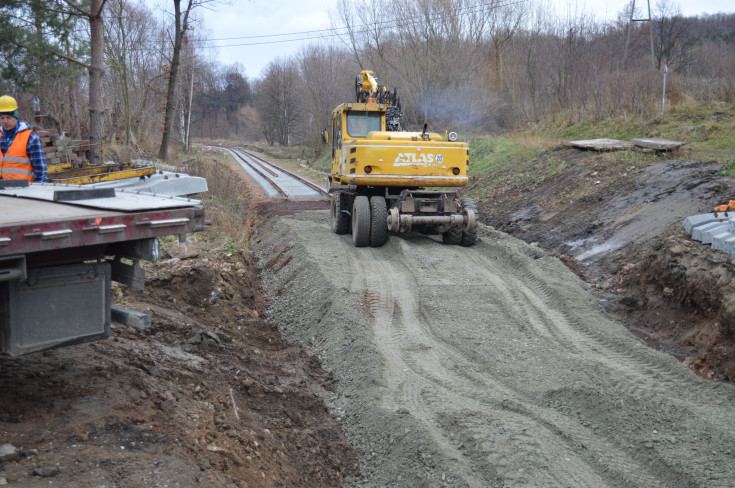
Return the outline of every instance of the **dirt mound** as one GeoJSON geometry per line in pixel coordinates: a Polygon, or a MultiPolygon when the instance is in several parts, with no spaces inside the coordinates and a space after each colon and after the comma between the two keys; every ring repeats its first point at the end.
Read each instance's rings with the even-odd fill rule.
{"type": "Polygon", "coordinates": [[[88,487],[177,486],[245,487],[278,486],[338,486],[358,469],[355,452],[344,438],[339,425],[327,411],[323,400],[333,380],[300,348],[284,340],[273,323],[261,319],[263,309],[251,262],[238,252],[217,251],[193,259],[146,263],[147,281],[145,292],[116,286],[115,303],[151,315],[153,326],[144,331],[117,324],[109,340],[17,358],[2,357],[0,416],[3,442],[17,447],[17,460],[4,463],[2,475],[10,486],[48,486],[49,482],[62,486],[88,487]]]}
{"type": "Polygon", "coordinates": [[[629,323],[642,323],[653,329],[653,336],[704,376],[735,382],[735,297],[731,286],[735,279],[735,262],[730,256],[722,252],[712,250],[710,246],[689,240],[688,234],[682,229],[671,229],[658,239],[649,253],[645,254],[640,262],[624,269],[619,275],[620,289],[624,290],[619,302],[628,309],[629,323]]]}
{"type": "Polygon", "coordinates": [[[608,306],[608,310],[634,330],[686,361],[707,377],[733,380],[733,343],[735,290],[725,285],[735,272],[732,261],[728,255],[697,243],[690,243],[681,223],[685,217],[711,211],[714,205],[730,199],[735,193],[735,180],[717,176],[722,167],[719,163],[687,160],[662,160],[641,168],[625,165],[623,160],[613,164],[594,153],[573,149],[563,149],[545,155],[539,165],[549,158],[566,161],[569,166],[558,174],[539,182],[527,182],[515,188],[507,187],[494,191],[479,203],[483,221],[505,232],[529,242],[535,242],[573,260],[581,274],[595,287],[593,292],[608,306]]]}

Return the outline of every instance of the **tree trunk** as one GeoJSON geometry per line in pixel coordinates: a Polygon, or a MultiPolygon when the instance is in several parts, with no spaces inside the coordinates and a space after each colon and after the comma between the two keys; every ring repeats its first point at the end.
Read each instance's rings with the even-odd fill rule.
{"type": "Polygon", "coordinates": [[[166,162],[168,155],[168,147],[170,139],[170,135],[173,129],[175,103],[174,99],[180,61],[180,53],[185,33],[188,27],[188,15],[192,6],[192,0],[188,0],[187,7],[183,14],[182,20],[181,0],[173,0],[175,8],[175,21],[174,44],[172,60],[170,68],[165,109],[165,119],[161,145],[159,151],[158,158],[166,162]]]}
{"type": "Polygon", "coordinates": [[[191,126],[191,114],[193,98],[194,73],[192,68],[192,73],[191,73],[189,93],[187,111],[186,117],[185,136],[185,151],[188,155],[191,145],[191,134],[190,130],[191,126]]]}
{"type": "Polygon", "coordinates": [[[104,38],[102,12],[103,0],[91,0],[90,6],[91,54],[91,59],[89,87],[89,103],[90,121],[89,126],[90,132],[89,136],[90,144],[90,164],[102,164],[102,146],[104,130],[104,114],[102,96],[102,80],[104,57],[104,38]]]}

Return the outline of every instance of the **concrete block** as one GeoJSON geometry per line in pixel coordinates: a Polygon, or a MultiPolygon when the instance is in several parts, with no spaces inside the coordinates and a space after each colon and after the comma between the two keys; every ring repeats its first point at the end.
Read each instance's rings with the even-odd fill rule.
{"type": "Polygon", "coordinates": [[[125,309],[113,305],[111,308],[111,316],[112,320],[121,323],[140,329],[146,329],[150,328],[151,322],[150,316],[143,313],[125,309]]]}
{"type": "Polygon", "coordinates": [[[701,242],[705,244],[710,244],[713,242],[713,238],[718,235],[729,232],[728,227],[726,223],[719,223],[719,225],[710,228],[706,230],[701,232],[701,242]]]}
{"type": "Polygon", "coordinates": [[[696,226],[693,228],[691,234],[693,239],[701,241],[703,240],[703,234],[715,228],[717,228],[723,225],[720,221],[716,221],[696,226]]]}
{"type": "Polygon", "coordinates": [[[713,222],[717,222],[720,220],[714,217],[713,213],[706,214],[702,214],[690,216],[684,219],[683,224],[687,232],[691,234],[694,227],[705,224],[713,222]]]}
{"type": "Polygon", "coordinates": [[[713,249],[722,250],[720,251],[730,252],[725,241],[729,238],[734,236],[729,230],[728,231],[720,233],[712,237],[711,245],[713,249]]]}

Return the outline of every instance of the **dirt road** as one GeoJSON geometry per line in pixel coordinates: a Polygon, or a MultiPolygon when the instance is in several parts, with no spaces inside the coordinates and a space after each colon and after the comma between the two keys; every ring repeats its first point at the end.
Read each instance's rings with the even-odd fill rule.
{"type": "Polygon", "coordinates": [[[673,357],[651,349],[606,314],[582,281],[557,259],[539,248],[483,226],[479,243],[471,249],[445,245],[421,235],[392,236],[385,248],[353,248],[348,237],[329,234],[328,212],[321,211],[276,218],[261,230],[256,247],[266,284],[274,298],[270,311],[286,337],[304,344],[338,380],[329,402],[331,411],[341,422],[360,459],[360,474],[353,486],[471,486],[638,486],[653,487],[732,486],[735,475],[735,385],[703,381],[673,357]]]}

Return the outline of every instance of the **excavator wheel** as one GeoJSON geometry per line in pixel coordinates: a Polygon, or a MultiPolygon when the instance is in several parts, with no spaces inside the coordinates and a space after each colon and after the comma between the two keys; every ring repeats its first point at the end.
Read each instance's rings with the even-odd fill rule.
{"type": "MultiPolygon", "coordinates": [[[[477,235],[477,223],[473,228],[469,230],[462,230],[460,244],[463,246],[468,247],[473,245],[476,243],[477,235]]],[[[461,202],[463,207],[470,210],[474,213],[475,217],[475,222],[477,222],[479,215],[476,203],[474,199],[470,198],[461,198],[461,202]]]]}
{"type": "Polygon", "coordinates": [[[349,215],[340,211],[340,201],[339,203],[340,193],[334,193],[331,197],[331,226],[332,232],[339,235],[348,233],[350,230],[350,220],[349,215]]]}
{"type": "Polygon", "coordinates": [[[369,243],[371,247],[381,247],[388,241],[387,215],[387,208],[386,199],[381,196],[370,196],[371,223],[370,226],[370,236],[369,243]]]}
{"type": "Polygon", "coordinates": [[[443,243],[451,245],[457,245],[461,243],[462,239],[462,231],[461,227],[452,227],[447,232],[442,233],[443,243]]]}
{"type": "Polygon", "coordinates": [[[370,211],[370,203],[367,196],[356,196],[354,199],[352,213],[352,233],[353,243],[355,247],[364,247],[368,245],[370,241],[370,230],[371,226],[370,211]]]}

